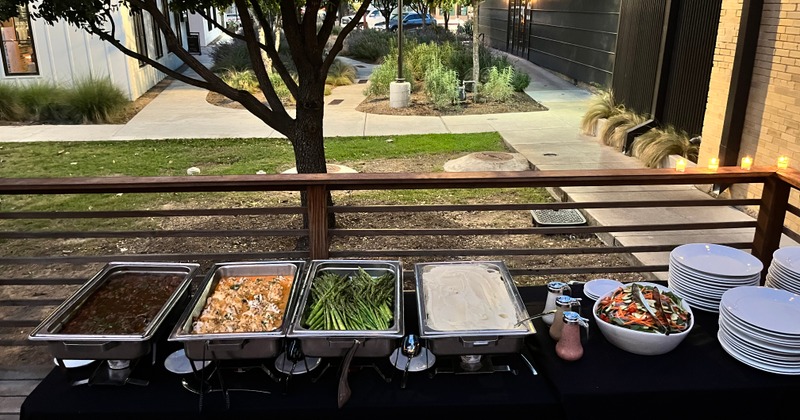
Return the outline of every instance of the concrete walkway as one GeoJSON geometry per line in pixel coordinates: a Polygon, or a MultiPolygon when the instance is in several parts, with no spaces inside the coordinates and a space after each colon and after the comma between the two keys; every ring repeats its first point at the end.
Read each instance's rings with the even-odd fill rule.
{"type": "MultiPolygon", "coordinates": [[[[327,99],[324,126],[326,137],[347,136],[371,136],[408,134],[498,132],[509,146],[525,156],[537,170],[644,168],[641,162],[601,144],[595,138],[580,134],[580,121],[591,97],[590,93],[527,61],[509,56],[518,68],[528,72],[532,82],[525,92],[549,109],[542,112],[460,116],[392,116],[367,114],[354,110],[363,99],[364,84],[337,87],[327,99]]],[[[205,101],[206,91],[175,81],[126,125],[3,127],[0,131],[0,142],[20,142],[66,140],[80,141],[183,138],[238,138],[282,136],[246,111],[212,106],[205,101]]],[[[705,208],[627,209],[623,211],[598,209],[583,211],[593,223],[601,225],[647,224],[654,222],[669,224],[720,221],[744,221],[753,219],[736,208],[705,208]]],[[[605,187],[572,187],[555,190],[554,194],[564,201],[585,202],[666,199],[684,200],[713,198],[691,186],[611,186],[605,187]]],[[[627,246],[657,244],[679,244],[691,242],[729,242],[752,241],[754,229],[730,229],[723,231],[650,232],[612,233],[603,238],[607,243],[627,246]]],[[[668,264],[668,253],[633,255],[644,264],[668,264]]],[[[367,80],[372,69],[371,65],[353,62],[360,80],[367,80]]],[[[659,278],[666,278],[666,273],[656,273],[659,278]]],[[[200,58],[207,61],[209,55],[205,54],[200,58]]],[[[786,238],[785,244],[795,244],[786,238]]]]}

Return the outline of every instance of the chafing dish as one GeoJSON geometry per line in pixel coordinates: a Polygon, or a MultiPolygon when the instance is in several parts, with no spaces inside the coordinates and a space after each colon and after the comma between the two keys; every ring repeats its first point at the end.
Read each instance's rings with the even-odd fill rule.
{"type": "Polygon", "coordinates": [[[302,294],[299,299],[294,317],[287,336],[300,341],[303,353],[308,356],[317,357],[343,357],[356,344],[355,357],[378,357],[389,356],[397,346],[404,333],[403,310],[402,273],[400,261],[362,260],[313,260],[303,283],[302,294]],[[373,277],[377,277],[390,273],[394,276],[395,287],[392,325],[387,330],[313,330],[306,328],[305,320],[308,315],[311,287],[318,276],[327,273],[333,273],[346,278],[350,278],[357,273],[360,267],[373,277]]]}
{"type": "Polygon", "coordinates": [[[196,360],[246,359],[272,358],[278,354],[289,324],[302,278],[305,261],[260,261],[258,262],[228,262],[214,265],[207,275],[170,335],[169,340],[183,343],[185,352],[188,358],[196,360]],[[204,309],[208,300],[218,283],[225,277],[274,276],[292,276],[292,285],[289,294],[289,300],[284,310],[280,325],[272,331],[193,333],[193,325],[204,309]]]}
{"type": "Polygon", "coordinates": [[[188,297],[186,292],[195,273],[199,268],[199,264],[111,262],[82,286],[58,307],[30,333],[29,340],[46,342],[54,357],[62,359],[84,359],[133,360],[149,353],[154,335],[174,307],[188,297]],[[162,298],[151,293],[147,307],[151,313],[155,312],[151,319],[141,319],[141,330],[114,333],[112,328],[88,325],[96,320],[101,319],[102,311],[113,315],[115,310],[119,314],[108,319],[121,324],[130,319],[139,319],[143,314],[132,314],[120,313],[128,303],[142,303],[144,299],[136,301],[137,296],[130,296],[130,300],[113,306],[100,308],[99,296],[105,296],[109,289],[126,290],[134,286],[143,288],[146,293],[159,289],[166,296],[162,298]],[[79,319],[83,326],[76,327],[79,319]],[[79,332],[66,332],[76,328],[79,332]],[[176,284],[172,292],[172,283],[176,284]],[[140,287],[139,282],[146,282],[140,287]]]}
{"type": "Polygon", "coordinates": [[[472,355],[502,353],[513,353],[521,350],[526,336],[536,332],[531,320],[526,321],[528,313],[510,274],[504,263],[499,261],[459,261],[455,262],[415,263],[416,290],[420,336],[427,341],[429,349],[436,355],[472,355]],[[504,304],[509,310],[502,311],[492,303],[483,300],[484,291],[476,291],[473,296],[478,300],[475,307],[468,306],[465,293],[451,294],[443,292],[439,295],[429,296],[428,292],[433,289],[435,280],[432,276],[439,274],[448,274],[465,280],[471,272],[481,279],[469,281],[480,281],[482,287],[490,286],[494,282],[498,302],[504,304]],[[451,327],[443,328],[430,318],[433,313],[443,313],[445,306],[452,304],[464,310],[450,312],[447,322],[440,322],[451,327]],[[500,316],[499,321],[466,322],[467,314],[480,313],[481,308],[486,309],[491,316],[500,316]],[[489,325],[483,328],[475,328],[479,324],[489,325]]]}

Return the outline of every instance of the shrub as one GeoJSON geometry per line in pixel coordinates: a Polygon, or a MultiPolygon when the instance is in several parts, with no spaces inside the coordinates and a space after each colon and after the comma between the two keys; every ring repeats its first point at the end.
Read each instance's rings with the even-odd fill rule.
{"type": "Polygon", "coordinates": [[[39,82],[21,87],[18,92],[18,99],[23,111],[23,118],[28,120],[39,121],[66,121],[70,119],[70,115],[66,100],[67,96],[66,90],[49,82],[39,82]]]}
{"type": "Polygon", "coordinates": [[[664,129],[654,128],[636,138],[632,146],[631,154],[640,159],[648,168],[658,168],[664,159],[671,155],[679,155],[696,163],[699,150],[699,146],[690,142],[689,136],[686,132],[670,126],[664,129]]]}
{"type": "Polygon", "coordinates": [[[424,28],[414,29],[404,33],[406,41],[415,41],[420,44],[430,44],[430,43],[442,45],[448,43],[456,43],[457,41],[456,35],[452,32],[440,26],[431,26],[429,25],[424,28]]]}
{"type": "Polygon", "coordinates": [[[295,100],[282,78],[275,72],[269,74],[270,81],[272,84],[275,92],[277,96],[281,99],[282,103],[287,104],[294,104],[295,100]]]}
{"type": "Polygon", "coordinates": [[[436,108],[442,108],[450,106],[458,100],[458,78],[456,72],[443,66],[439,59],[435,59],[429,66],[424,76],[425,84],[425,89],[427,96],[436,108]]]}
{"type": "Polygon", "coordinates": [[[462,25],[458,25],[456,32],[457,35],[461,35],[465,37],[469,37],[471,38],[473,34],[473,23],[471,19],[469,19],[462,25]]]}
{"type": "Polygon", "coordinates": [[[425,43],[421,44],[413,44],[408,50],[405,63],[412,71],[415,80],[423,80],[427,72],[431,65],[438,61],[440,65],[444,65],[448,67],[446,63],[450,63],[450,58],[454,53],[454,49],[453,44],[447,43],[440,45],[432,43],[425,43]]]}
{"type": "Polygon", "coordinates": [[[481,89],[481,94],[485,96],[491,101],[502,102],[507,100],[513,95],[514,91],[511,82],[513,78],[514,70],[512,67],[506,67],[502,69],[498,69],[498,67],[491,67],[488,73],[488,79],[481,89]]]}
{"type": "Polygon", "coordinates": [[[259,84],[257,78],[252,70],[243,70],[229,69],[220,75],[220,78],[227,84],[233,88],[238,90],[242,90],[250,92],[256,92],[259,88],[259,84]]]}
{"type": "Polygon", "coordinates": [[[356,78],[356,70],[353,66],[346,63],[342,60],[336,59],[334,61],[329,69],[328,74],[326,79],[326,83],[335,86],[341,86],[353,84],[356,78]]]}
{"type": "Polygon", "coordinates": [[[622,150],[627,135],[626,131],[646,121],[648,117],[634,113],[634,112],[625,110],[613,116],[609,117],[608,121],[601,136],[603,143],[618,150],[622,150]]]}
{"type": "Polygon", "coordinates": [[[234,39],[230,42],[218,43],[211,48],[210,54],[214,64],[211,68],[212,71],[217,72],[233,70],[238,71],[250,70],[252,67],[246,44],[244,41],[234,39]]]}
{"type": "Polygon", "coordinates": [[[587,134],[592,134],[597,120],[610,117],[619,113],[622,112],[622,107],[615,102],[612,90],[602,92],[598,95],[595,95],[592,99],[587,110],[582,118],[581,125],[582,131],[587,134]]]}
{"type": "MultiPolygon", "coordinates": [[[[384,97],[389,95],[390,83],[395,81],[397,77],[397,52],[395,51],[386,56],[383,63],[374,69],[370,77],[370,84],[365,90],[365,95],[370,96],[380,96],[384,97]]],[[[412,72],[407,66],[403,66],[403,75],[406,81],[411,83],[412,92],[414,87],[414,81],[412,72]]]]}
{"type": "Polygon", "coordinates": [[[6,83],[0,83],[0,120],[15,121],[21,119],[24,111],[18,99],[19,92],[20,88],[14,84],[6,83]]]}
{"type": "Polygon", "coordinates": [[[129,102],[127,98],[118,87],[113,84],[109,78],[95,79],[90,77],[76,82],[72,88],[66,91],[65,101],[72,117],[76,122],[91,123],[111,123],[122,113],[129,102]]]}
{"type": "Polygon", "coordinates": [[[371,62],[375,62],[390,53],[391,46],[395,44],[395,35],[391,32],[367,29],[363,30],[350,32],[344,42],[347,55],[354,58],[371,62]]]}
{"type": "Polygon", "coordinates": [[[515,69],[512,79],[511,83],[512,87],[515,92],[523,92],[527,88],[530,83],[530,76],[526,72],[522,71],[516,71],[515,69]]]}

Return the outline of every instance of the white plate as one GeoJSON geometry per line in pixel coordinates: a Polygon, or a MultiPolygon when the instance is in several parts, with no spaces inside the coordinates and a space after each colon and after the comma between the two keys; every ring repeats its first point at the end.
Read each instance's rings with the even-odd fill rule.
{"type": "MultiPolygon", "coordinates": [[[[167,370],[173,373],[180,374],[186,374],[194,372],[189,362],[191,361],[186,356],[184,350],[179,350],[170,354],[165,360],[164,365],[167,370]]],[[[207,360],[204,361],[198,360],[193,362],[195,370],[202,370],[211,362],[207,360]]]]}
{"type": "Polygon", "coordinates": [[[730,314],[743,321],[755,327],[780,334],[791,336],[800,336],[800,295],[794,294],[787,291],[760,286],[742,286],[727,291],[722,295],[721,303],[730,314]]]}
{"type": "MultiPolygon", "coordinates": [[[[409,364],[408,371],[413,372],[423,371],[433,366],[436,360],[436,356],[431,351],[424,347],[422,347],[419,354],[411,359],[409,364]]],[[[389,359],[393,366],[400,370],[404,370],[408,360],[408,357],[402,354],[399,348],[394,350],[389,359]]]]}
{"type": "Polygon", "coordinates": [[[800,276],[800,246],[791,246],[778,249],[773,254],[773,264],[777,264],[798,276],[800,276]]]}
{"type": "Polygon", "coordinates": [[[744,251],[727,246],[707,243],[694,243],[679,246],[673,249],[670,254],[670,258],[687,267],[697,271],[718,276],[744,277],[762,272],[763,264],[759,259],[744,251]]]}
{"type": "Polygon", "coordinates": [[[584,294],[591,299],[595,300],[609,292],[623,286],[621,282],[615,280],[609,279],[594,279],[587,282],[584,286],[584,294]]]}
{"type": "Polygon", "coordinates": [[[720,331],[718,334],[718,340],[723,349],[732,357],[747,365],[757,369],[772,373],[791,375],[800,375],[800,368],[790,368],[780,367],[770,364],[765,363],[762,361],[754,359],[740,352],[726,340],[727,338],[724,332],[720,331]]]}
{"type": "MultiPolygon", "coordinates": [[[[85,366],[90,364],[96,360],[69,359],[61,359],[66,368],[75,368],[85,366]]],[[[58,359],[54,357],[53,361],[55,365],[59,366],[58,359]]]]}

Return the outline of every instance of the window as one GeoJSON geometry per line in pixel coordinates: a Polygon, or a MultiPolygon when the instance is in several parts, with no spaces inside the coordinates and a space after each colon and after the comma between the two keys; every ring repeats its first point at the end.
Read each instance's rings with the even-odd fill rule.
{"type": "MultiPolygon", "coordinates": [[[[134,34],[136,45],[136,50],[141,54],[147,57],[148,56],[147,47],[146,37],[143,14],[141,10],[132,10],[132,14],[134,34]]],[[[147,65],[143,60],[139,60],[139,66],[141,67],[147,65]]]]}
{"type": "Polygon", "coordinates": [[[163,46],[161,32],[156,23],[155,18],[151,19],[154,42],[155,48],[156,58],[160,58],[163,57],[163,46]]]}
{"type": "Polygon", "coordinates": [[[0,37],[2,44],[1,52],[4,69],[6,75],[14,75],[37,74],[39,73],[33,41],[29,16],[27,6],[23,5],[18,7],[19,17],[9,19],[0,23],[0,37]]]}

